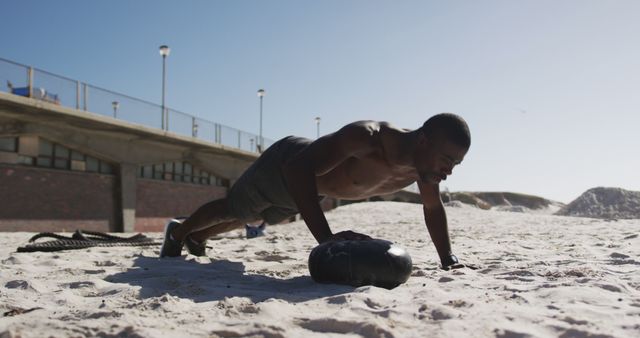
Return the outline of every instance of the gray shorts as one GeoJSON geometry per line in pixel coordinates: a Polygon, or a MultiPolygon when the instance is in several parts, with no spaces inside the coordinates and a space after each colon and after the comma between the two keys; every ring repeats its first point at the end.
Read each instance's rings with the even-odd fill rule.
{"type": "Polygon", "coordinates": [[[243,221],[249,221],[261,219],[270,224],[277,224],[297,214],[298,212],[297,206],[288,191],[283,175],[282,168],[285,163],[313,141],[309,139],[292,136],[288,136],[278,141],[268,148],[243,174],[230,189],[227,196],[228,205],[232,216],[243,221]]]}

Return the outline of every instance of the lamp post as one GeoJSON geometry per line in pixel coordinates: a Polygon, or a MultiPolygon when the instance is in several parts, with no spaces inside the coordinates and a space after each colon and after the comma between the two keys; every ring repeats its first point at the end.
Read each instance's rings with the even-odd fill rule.
{"type": "Polygon", "coordinates": [[[163,59],[162,68],[162,129],[167,131],[168,127],[168,118],[165,107],[165,97],[166,63],[166,58],[170,53],[170,49],[167,45],[163,45],[159,47],[159,52],[163,59]]]}
{"type": "Polygon", "coordinates": [[[319,117],[315,117],[315,120],[317,128],[317,138],[319,138],[320,132],[320,124],[321,118],[319,117]]]}
{"type": "Polygon", "coordinates": [[[112,102],[113,112],[113,117],[116,118],[117,118],[117,111],[119,107],[119,103],[118,101],[114,101],[112,102]]]}
{"type": "Polygon", "coordinates": [[[262,132],[262,121],[263,101],[263,97],[264,97],[266,93],[264,89],[259,89],[257,92],[260,102],[260,117],[259,136],[259,140],[256,142],[258,151],[260,154],[263,150],[263,145],[264,147],[262,132]]]}
{"type": "Polygon", "coordinates": [[[197,122],[195,117],[192,117],[192,137],[196,138],[198,134],[198,130],[199,126],[197,122]]]}

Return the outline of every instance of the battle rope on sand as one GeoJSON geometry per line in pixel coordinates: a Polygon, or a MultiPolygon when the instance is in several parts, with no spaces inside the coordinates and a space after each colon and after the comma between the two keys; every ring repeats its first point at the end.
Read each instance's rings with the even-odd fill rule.
{"type": "Polygon", "coordinates": [[[150,246],[162,244],[140,233],[129,237],[120,237],[100,232],[80,230],[76,230],[72,236],[70,237],[48,232],[43,232],[35,235],[29,239],[29,244],[17,248],[17,252],[33,252],[38,251],[49,252],[65,250],[81,249],[92,247],[106,247],[129,246],[150,246]],[[53,240],[44,242],[34,243],[39,238],[56,238],[53,240]]]}

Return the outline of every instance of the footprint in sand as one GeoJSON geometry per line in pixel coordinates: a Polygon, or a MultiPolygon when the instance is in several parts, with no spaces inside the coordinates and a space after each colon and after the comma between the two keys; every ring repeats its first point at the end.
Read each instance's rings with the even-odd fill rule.
{"type": "Polygon", "coordinates": [[[536,280],[533,278],[525,278],[528,277],[535,277],[537,276],[533,273],[527,270],[514,270],[516,271],[512,271],[498,274],[498,278],[497,276],[496,279],[509,280],[516,280],[524,282],[531,282],[536,280]]]}
{"type": "Polygon", "coordinates": [[[254,327],[247,330],[238,330],[231,328],[227,328],[219,330],[214,330],[210,332],[210,335],[216,337],[266,337],[275,338],[284,337],[284,329],[273,325],[265,325],[256,323],[252,326],[254,327]]]}
{"type": "Polygon", "coordinates": [[[445,305],[451,306],[455,308],[468,308],[473,306],[473,303],[469,303],[465,301],[460,299],[461,300],[451,300],[444,304],[445,305]]]}
{"type": "Polygon", "coordinates": [[[86,314],[82,317],[90,319],[113,318],[119,318],[125,315],[121,312],[113,311],[103,311],[101,312],[97,312],[89,314],[86,314]]]}
{"type": "Polygon", "coordinates": [[[344,295],[340,295],[336,296],[330,297],[326,299],[328,305],[329,304],[344,304],[348,302],[349,299],[350,298],[344,295]]]}
{"type": "Polygon", "coordinates": [[[586,267],[580,267],[576,268],[572,268],[564,270],[550,271],[547,272],[542,276],[549,280],[555,280],[563,278],[579,278],[594,277],[598,277],[602,276],[602,273],[586,267]]]}
{"type": "Polygon", "coordinates": [[[592,333],[592,332],[574,329],[573,328],[569,329],[568,329],[561,327],[554,326],[553,328],[560,332],[562,332],[563,333],[557,336],[560,338],[583,337],[594,338],[614,338],[614,336],[603,334],[592,333]]]}
{"type": "Polygon", "coordinates": [[[575,325],[586,325],[590,323],[586,320],[578,320],[568,316],[567,316],[562,319],[561,320],[570,324],[575,325]]]}
{"type": "Polygon", "coordinates": [[[81,281],[77,282],[74,282],[61,285],[72,289],[76,289],[90,287],[95,286],[95,283],[88,281],[81,281]]]}
{"type": "Polygon", "coordinates": [[[382,305],[374,301],[369,298],[366,298],[364,302],[369,308],[374,309],[378,309],[382,307],[382,305]]]}
{"type": "Polygon", "coordinates": [[[239,253],[243,253],[247,251],[247,247],[249,246],[245,245],[236,250],[233,250],[233,252],[239,253]]]}
{"type": "Polygon", "coordinates": [[[511,271],[499,274],[500,275],[518,276],[521,277],[532,277],[536,276],[535,274],[527,270],[513,270],[515,271],[511,271]]]}
{"type": "Polygon", "coordinates": [[[628,255],[616,252],[614,252],[609,255],[612,259],[608,261],[609,264],[614,265],[624,265],[629,264],[640,265],[640,262],[630,258],[630,256],[628,255]]]}
{"type": "Polygon", "coordinates": [[[523,304],[529,304],[529,301],[524,297],[516,293],[514,293],[509,296],[505,296],[505,299],[509,299],[511,303],[512,302],[515,302],[522,305],[523,304]]]}
{"type": "Polygon", "coordinates": [[[633,288],[639,291],[640,291],[640,282],[630,282],[632,281],[628,282],[628,285],[633,288]]]}
{"type": "Polygon", "coordinates": [[[259,257],[260,260],[267,261],[275,261],[281,263],[285,260],[291,260],[292,258],[285,256],[280,255],[276,253],[271,253],[264,251],[260,251],[255,253],[255,255],[259,257]]]}
{"type": "Polygon", "coordinates": [[[606,284],[596,284],[596,286],[597,286],[608,291],[615,292],[622,292],[624,291],[620,288],[614,285],[606,284]]]}
{"type": "Polygon", "coordinates": [[[529,334],[508,330],[502,330],[496,329],[494,330],[495,336],[497,338],[526,338],[535,337],[529,334]]]}
{"type": "Polygon", "coordinates": [[[16,265],[25,264],[25,265],[29,264],[34,260],[32,257],[28,256],[23,256],[19,258],[15,256],[12,256],[8,258],[1,261],[0,262],[4,265],[16,265]]]}
{"type": "Polygon", "coordinates": [[[28,282],[24,280],[12,280],[14,281],[10,281],[5,284],[5,287],[9,289],[26,289],[30,288],[30,286],[28,282]]]}
{"type": "Polygon", "coordinates": [[[454,316],[454,315],[445,309],[435,309],[431,311],[430,315],[431,319],[436,320],[447,320],[455,317],[454,316]]]}
{"type": "Polygon", "coordinates": [[[351,334],[355,333],[365,337],[374,337],[393,338],[394,336],[391,332],[373,323],[352,321],[346,320],[343,321],[332,318],[321,318],[312,320],[306,319],[301,319],[299,323],[301,327],[314,332],[323,333],[351,334]]]}
{"type": "Polygon", "coordinates": [[[411,276],[414,277],[422,277],[427,275],[425,271],[415,266],[413,266],[411,276]]]}
{"type": "Polygon", "coordinates": [[[239,312],[247,314],[257,314],[260,312],[260,308],[258,306],[251,304],[244,304],[239,307],[239,312]]]}

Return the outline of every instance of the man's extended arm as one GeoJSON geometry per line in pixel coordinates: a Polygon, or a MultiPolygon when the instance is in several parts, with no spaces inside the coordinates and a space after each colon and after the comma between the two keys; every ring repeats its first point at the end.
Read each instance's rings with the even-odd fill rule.
{"type": "Polygon", "coordinates": [[[303,219],[317,241],[321,243],[330,239],[333,235],[318,201],[318,189],[316,183],[316,177],[327,173],[349,158],[370,151],[372,147],[374,135],[377,129],[365,123],[355,123],[346,126],[334,133],[325,136],[313,142],[288,162],[283,169],[289,192],[294,200],[303,219]]]}
{"type": "Polygon", "coordinates": [[[305,150],[295,158],[295,161],[291,161],[285,166],[284,171],[285,178],[287,182],[289,192],[294,200],[303,219],[316,240],[321,243],[331,238],[332,234],[326,219],[318,201],[318,191],[315,179],[316,175],[310,162],[304,158],[309,157],[312,150],[305,150]]]}
{"type": "Polygon", "coordinates": [[[432,240],[435,246],[443,267],[446,268],[454,264],[458,263],[457,258],[453,255],[448,230],[448,226],[445,209],[440,198],[439,186],[418,182],[418,185],[423,202],[423,207],[425,222],[432,240]]]}

